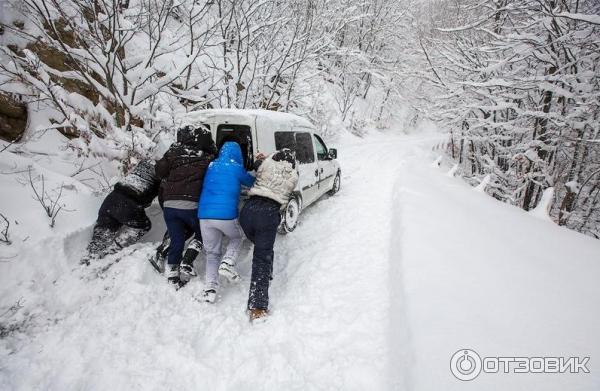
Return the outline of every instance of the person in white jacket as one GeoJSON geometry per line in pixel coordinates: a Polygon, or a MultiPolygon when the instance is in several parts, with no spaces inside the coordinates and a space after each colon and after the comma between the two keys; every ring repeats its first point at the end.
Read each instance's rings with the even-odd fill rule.
{"type": "Polygon", "coordinates": [[[240,213],[239,222],[246,236],[254,245],[251,279],[248,303],[248,309],[251,321],[265,317],[268,313],[269,298],[268,294],[269,284],[272,274],[274,255],[274,245],[277,231],[281,217],[280,210],[287,204],[298,181],[298,175],[294,153],[288,149],[283,149],[262,160],[257,170],[255,183],[248,193],[250,197],[243,207],[240,213]]]}

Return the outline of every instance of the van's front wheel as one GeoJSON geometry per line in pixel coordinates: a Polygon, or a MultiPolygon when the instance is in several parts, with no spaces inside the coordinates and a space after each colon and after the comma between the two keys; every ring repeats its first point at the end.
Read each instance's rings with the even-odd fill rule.
{"type": "Polygon", "coordinates": [[[341,186],[341,174],[339,170],[338,171],[334,180],[333,184],[332,189],[328,191],[329,196],[330,195],[333,195],[337,193],[340,190],[341,186]]]}
{"type": "Polygon", "coordinates": [[[297,225],[300,212],[300,205],[298,199],[294,196],[288,203],[285,208],[282,214],[282,220],[279,227],[279,233],[285,234],[291,232],[295,229],[297,225]]]}

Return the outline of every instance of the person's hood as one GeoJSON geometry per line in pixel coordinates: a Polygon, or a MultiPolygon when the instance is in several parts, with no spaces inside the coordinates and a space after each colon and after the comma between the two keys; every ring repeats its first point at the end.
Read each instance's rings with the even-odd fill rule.
{"type": "Polygon", "coordinates": [[[243,165],[243,159],[241,149],[238,143],[228,141],[223,144],[219,153],[219,160],[226,160],[224,161],[232,160],[236,162],[241,165],[243,165]]]}

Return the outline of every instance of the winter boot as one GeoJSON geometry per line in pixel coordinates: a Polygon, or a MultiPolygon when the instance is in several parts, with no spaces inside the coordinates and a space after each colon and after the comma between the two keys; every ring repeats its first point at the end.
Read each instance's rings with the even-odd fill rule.
{"type": "Polygon", "coordinates": [[[167,231],[165,233],[161,242],[159,246],[157,247],[156,252],[156,256],[159,257],[165,258],[167,257],[170,246],[170,237],[167,231]]]}
{"type": "Polygon", "coordinates": [[[148,258],[148,260],[155,270],[160,274],[164,273],[165,269],[165,258],[160,257],[159,253],[158,253],[148,258]]]}
{"type": "Polygon", "coordinates": [[[268,313],[267,309],[255,308],[249,310],[249,314],[250,322],[255,323],[261,322],[266,320],[267,315],[268,317],[268,313]]]}
{"type": "Polygon", "coordinates": [[[164,273],[165,269],[165,261],[168,255],[170,244],[170,238],[167,231],[163,237],[161,244],[157,248],[154,256],[149,259],[150,262],[155,269],[159,273],[164,273]]]}
{"type": "Polygon", "coordinates": [[[217,293],[219,286],[218,282],[207,282],[203,291],[201,301],[202,301],[209,303],[213,303],[215,302],[217,293]]]}
{"type": "Polygon", "coordinates": [[[230,282],[236,282],[240,280],[240,276],[235,267],[234,262],[230,259],[223,259],[219,267],[218,271],[220,275],[224,277],[230,282]]]}
{"type": "Polygon", "coordinates": [[[214,289],[205,289],[203,292],[202,296],[202,300],[205,302],[210,303],[214,303],[216,299],[216,290],[214,289]]]}
{"type": "Polygon", "coordinates": [[[183,280],[188,281],[193,277],[198,276],[194,268],[193,264],[198,255],[203,249],[203,244],[199,240],[193,239],[188,246],[184,254],[180,267],[181,276],[183,280]]]}
{"type": "Polygon", "coordinates": [[[167,280],[170,284],[178,286],[180,285],[180,278],[179,267],[178,265],[174,265],[168,264],[165,271],[165,275],[167,278],[167,280]]]}

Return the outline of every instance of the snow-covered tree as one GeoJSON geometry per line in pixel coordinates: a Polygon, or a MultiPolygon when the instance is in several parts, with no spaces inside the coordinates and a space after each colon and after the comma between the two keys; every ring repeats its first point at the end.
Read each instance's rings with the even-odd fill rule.
{"type": "Polygon", "coordinates": [[[490,173],[491,179],[487,191],[495,197],[515,204],[528,211],[539,203],[545,188],[556,188],[551,214],[558,223],[597,236],[600,215],[598,170],[600,166],[598,135],[599,95],[600,17],[596,14],[598,6],[592,1],[513,1],[496,0],[480,2],[438,2],[444,15],[458,15],[454,19],[433,13],[433,29],[428,36],[426,45],[433,54],[432,70],[437,69],[439,96],[434,114],[451,132],[449,153],[460,163],[464,176],[482,178],[490,173]]]}

